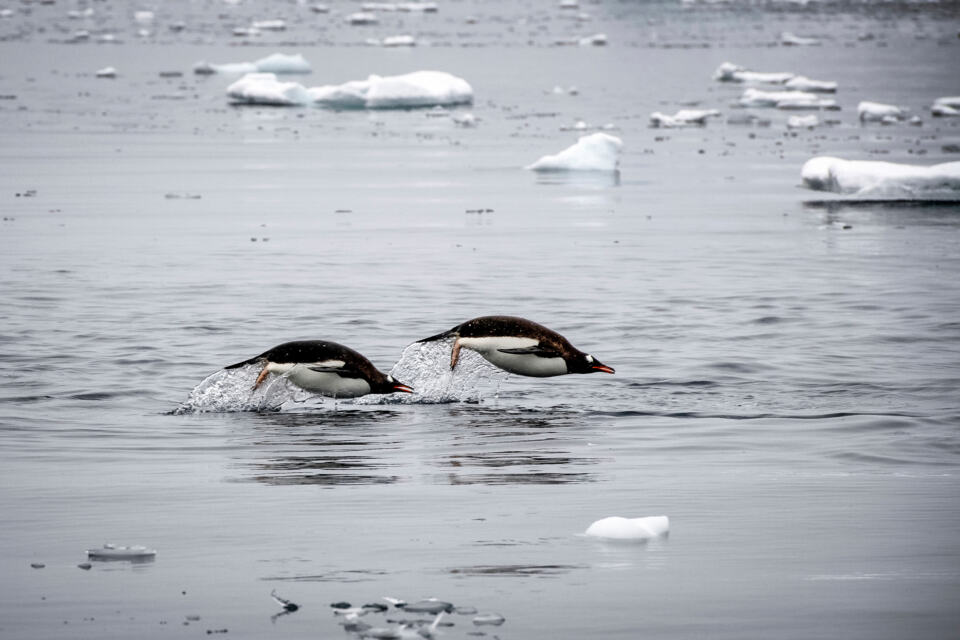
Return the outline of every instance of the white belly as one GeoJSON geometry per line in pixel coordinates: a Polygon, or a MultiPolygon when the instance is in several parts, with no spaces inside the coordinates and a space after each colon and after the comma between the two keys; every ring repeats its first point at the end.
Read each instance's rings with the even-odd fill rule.
{"type": "Polygon", "coordinates": [[[461,346],[477,352],[487,360],[496,366],[509,372],[521,375],[536,377],[547,377],[568,374],[566,362],[561,357],[547,358],[530,354],[514,354],[502,353],[499,349],[513,349],[529,347],[537,345],[538,341],[532,338],[510,337],[502,337],[459,338],[461,346]]]}
{"type": "Polygon", "coordinates": [[[369,394],[371,389],[369,384],[361,378],[352,378],[342,377],[332,372],[320,372],[314,371],[304,364],[281,365],[271,364],[269,370],[286,375],[292,383],[308,391],[329,397],[342,398],[353,398],[369,394]]]}

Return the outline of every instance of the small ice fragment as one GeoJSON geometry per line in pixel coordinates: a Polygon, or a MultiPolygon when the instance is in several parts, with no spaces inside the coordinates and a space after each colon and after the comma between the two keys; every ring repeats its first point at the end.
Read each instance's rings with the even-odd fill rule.
{"type": "Polygon", "coordinates": [[[786,125],[788,129],[809,128],[815,128],[819,123],[819,118],[814,114],[803,116],[790,116],[787,120],[786,125]]]}
{"type": "Polygon", "coordinates": [[[310,6],[311,11],[315,13],[320,13],[322,14],[329,13],[330,9],[327,5],[318,3],[310,6]]]}
{"type": "Polygon", "coordinates": [[[407,604],[404,600],[389,596],[383,596],[382,599],[386,601],[395,607],[400,608],[404,608],[407,604]]]}
{"type": "Polygon", "coordinates": [[[451,603],[433,599],[422,600],[412,604],[408,604],[404,607],[405,611],[416,613],[422,613],[437,614],[441,612],[452,612],[454,607],[451,603]]]}
{"type": "Polygon", "coordinates": [[[505,617],[497,613],[483,613],[474,617],[472,621],[474,625],[481,626],[487,625],[496,626],[502,625],[505,621],[505,617]]]}
{"type": "Polygon", "coordinates": [[[345,17],[345,21],[352,25],[370,25],[375,24],[379,21],[375,14],[367,12],[355,12],[345,17]]]}
{"type": "Polygon", "coordinates": [[[787,46],[808,46],[819,45],[820,41],[815,38],[798,36],[790,32],[781,32],[780,39],[780,44],[787,46]]]}
{"type": "Polygon", "coordinates": [[[579,9],[579,0],[560,0],[559,5],[560,9],[579,9]]]}
{"type": "Polygon", "coordinates": [[[608,39],[605,33],[599,33],[580,38],[578,42],[580,46],[604,46],[608,44],[608,39]]]}
{"type": "Polygon", "coordinates": [[[373,628],[369,628],[362,632],[363,637],[368,638],[372,638],[380,640],[389,640],[402,638],[398,629],[382,627],[375,627],[373,628]]]}
{"type": "Polygon", "coordinates": [[[459,606],[455,608],[453,612],[459,615],[477,615],[477,608],[470,606],[459,606]]]}
{"type": "Polygon", "coordinates": [[[732,82],[752,84],[783,84],[794,77],[795,74],[787,72],[760,72],[748,71],[744,67],[728,62],[723,62],[714,73],[713,78],[718,81],[725,82],[732,82]]]}
{"type": "Polygon", "coordinates": [[[838,108],[836,101],[819,97],[815,93],[796,91],[765,91],[753,88],[749,88],[744,91],[739,100],[740,105],[746,107],[773,107],[781,109],[834,109],[838,108]]]}
{"type": "Polygon", "coordinates": [[[106,67],[96,71],[95,75],[99,78],[116,78],[117,74],[117,70],[113,67],[106,67]]]}
{"type": "Polygon", "coordinates": [[[577,143],[554,155],[545,155],[525,168],[535,171],[617,171],[619,163],[619,158],[623,143],[621,139],[604,133],[595,133],[580,138],[577,143]]]}
{"type": "Polygon", "coordinates": [[[282,31],[286,30],[286,24],[284,20],[280,19],[271,19],[265,20],[253,21],[251,25],[252,29],[275,31],[282,31]]]}
{"type": "Polygon", "coordinates": [[[895,121],[905,117],[903,110],[899,107],[892,105],[885,104],[866,101],[861,101],[858,106],[858,115],[860,120],[864,122],[869,121],[882,121],[886,118],[891,118],[895,121]]]}
{"type": "Polygon", "coordinates": [[[785,82],[784,86],[788,89],[806,92],[810,92],[833,93],[837,91],[838,83],[834,81],[823,81],[815,80],[802,76],[796,76],[785,82]]]}
{"type": "Polygon", "coordinates": [[[382,612],[387,611],[389,607],[381,603],[367,603],[362,606],[362,609],[366,609],[372,611],[378,612],[382,612]]]}
{"type": "Polygon", "coordinates": [[[422,107],[441,105],[467,104],[473,101],[473,88],[463,79],[445,72],[435,71],[419,71],[396,76],[369,76],[367,80],[357,80],[338,85],[327,85],[308,89],[314,103],[335,108],[361,108],[380,109],[422,107]]]}
{"type": "Polygon", "coordinates": [[[641,541],[659,537],[669,532],[669,520],[667,516],[658,516],[634,518],[615,517],[602,518],[591,524],[585,532],[585,536],[608,539],[641,541]]]}
{"type": "Polygon", "coordinates": [[[45,568],[45,564],[41,562],[35,562],[30,564],[31,567],[35,569],[40,569],[45,568]]]}
{"type": "Polygon", "coordinates": [[[134,14],[134,18],[136,22],[143,24],[148,24],[154,21],[155,16],[154,12],[150,11],[136,11],[134,14]]]}
{"type": "Polygon", "coordinates": [[[876,161],[850,161],[828,156],[818,156],[806,161],[801,170],[801,178],[805,186],[811,189],[854,195],[917,200],[936,199],[942,196],[955,199],[960,192],[960,161],[944,163],[930,166],[914,165],[876,161]]]}
{"type": "Polygon", "coordinates": [[[650,125],[653,127],[662,127],[666,128],[679,127],[693,125],[705,125],[709,117],[720,117],[720,112],[715,109],[683,109],[671,116],[659,112],[655,112],[650,115],[650,125]]]}
{"type": "Polygon", "coordinates": [[[433,2],[407,2],[403,3],[398,3],[396,6],[397,10],[405,12],[420,12],[429,13],[438,12],[438,5],[433,2]]]}
{"type": "Polygon", "coordinates": [[[331,607],[335,609],[349,609],[352,605],[349,603],[344,601],[335,602],[330,604],[331,607]]]}
{"type": "Polygon", "coordinates": [[[938,117],[953,117],[960,116],[960,96],[950,96],[948,97],[942,97],[935,100],[931,108],[931,115],[938,117]]]}
{"type": "Polygon", "coordinates": [[[475,127],[477,123],[476,117],[471,113],[464,113],[462,114],[454,114],[450,117],[456,125],[467,128],[475,127]]]}
{"type": "Polygon", "coordinates": [[[414,37],[409,35],[399,35],[395,36],[391,36],[387,37],[382,40],[382,45],[386,47],[395,47],[414,46],[416,45],[416,41],[414,37]]]}
{"type": "Polygon", "coordinates": [[[87,552],[89,559],[110,560],[130,560],[151,558],[156,556],[157,551],[140,545],[128,546],[119,546],[111,544],[106,544],[101,548],[88,550],[87,552]]]}
{"type": "Polygon", "coordinates": [[[77,567],[83,570],[89,570],[92,568],[92,564],[88,562],[82,562],[77,565],[77,567]]]}

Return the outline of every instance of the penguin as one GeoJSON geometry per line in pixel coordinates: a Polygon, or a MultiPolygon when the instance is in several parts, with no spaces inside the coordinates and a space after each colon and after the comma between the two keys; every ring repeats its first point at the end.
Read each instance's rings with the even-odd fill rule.
{"type": "Polygon", "coordinates": [[[601,363],[591,355],[576,349],[566,338],[548,328],[524,318],[505,316],[483,316],[465,322],[439,334],[417,341],[423,343],[454,337],[450,366],[454,369],[458,361],[461,348],[466,348],[475,351],[492,364],[511,373],[534,377],[548,377],[573,373],[593,373],[598,371],[613,374],[616,370],[601,363]]]}
{"type": "Polygon", "coordinates": [[[305,340],[284,343],[250,359],[224,367],[232,369],[251,364],[263,365],[253,388],[257,389],[270,373],[285,374],[291,382],[308,391],[329,397],[342,398],[353,398],[369,394],[388,394],[398,392],[413,393],[413,389],[378,370],[367,358],[352,349],[331,341],[305,340]]]}

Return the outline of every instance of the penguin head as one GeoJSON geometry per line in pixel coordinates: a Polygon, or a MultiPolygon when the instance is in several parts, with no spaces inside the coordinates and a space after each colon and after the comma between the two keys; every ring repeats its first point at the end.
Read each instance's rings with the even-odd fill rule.
{"type": "Polygon", "coordinates": [[[393,378],[391,375],[385,375],[382,380],[372,385],[371,393],[386,394],[401,392],[410,393],[414,393],[414,390],[410,387],[393,378]]]}
{"type": "Polygon", "coordinates": [[[568,371],[571,373],[580,373],[584,374],[593,373],[599,371],[611,374],[615,373],[614,368],[605,365],[589,354],[578,352],[572,359],[567,361],[568,371]]]}

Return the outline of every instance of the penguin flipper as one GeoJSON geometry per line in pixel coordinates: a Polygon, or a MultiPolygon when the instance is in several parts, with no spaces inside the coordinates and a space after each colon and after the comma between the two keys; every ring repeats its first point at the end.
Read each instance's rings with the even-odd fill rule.
{"type": "Polygon", "coordinates": [[[501,353],[517,355],[534,355],[542,357],[563,357],[560,353],[555,350],[539,345],[535,345],[527,347],[517,348],[498,349],[497,351],[501,353]]]}

